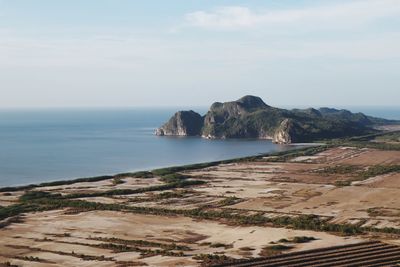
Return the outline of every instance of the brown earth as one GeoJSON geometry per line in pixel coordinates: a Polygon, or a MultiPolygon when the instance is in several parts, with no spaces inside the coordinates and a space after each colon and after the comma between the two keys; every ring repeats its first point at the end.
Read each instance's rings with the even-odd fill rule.
{"type": "MultiPolygon", "coordinates": [[[[59,209],[25,214],[17,222],[3,223],[0,229],[0,262],[9,262],[22,266],[131,266],[138,265],[159,266],[199,266],[198,254],[224,255],[234,258],[256,257],[272,243],[279,244],[281,239],[291,239],[297,236],[309,236],[317,239],[306,243],[289,243],[290,249],[286,252],[358,242],[371,238],[397,243],[400,237],[394,234],[374,233],[346,237],[337,233],[297,230],[269,225],[247,225],[230,223],[220,219],[196,219],[180,215],[171,216],[140,214],[124,211],[91,211],[75,209],[59,209]],[[115,247],[129,241],[136,244],[122,250],[115,247]],[[186,249],[171,249],[174,244],[186,249]]],[[[271,157],[255,161],[226,164],[184,172],[190,179],[205,180],[207,184],[188,187],[126,195],[84,197],[79,199],[92,202],[123,205],[127,207],[149,207],[173,210],[203,209],[236,212],[243,215],[259,214],[268,218],[287,216],[294,218],[306,214],[313,214],[331,223],[350,224],[379,228],[390,227],[400,230],[400,173],[385,174],[359,181],[357,172],[374,165],[387,165],[400,164],[400,151],[390,151],[344,147],[336,147],[312,156],[299,157],[283,162],[271,162],[271,157]],[[353,171],[329,172],[330,168],[349,165],[357,167],[353,171]],[[338,186],[337,181],[350,181],[350,186],[338,186]]],[[[160,178],[138,178],[128,177],[122,179],[122,183],[116,183],[111,180],[35,188],[34,190],[63,194],[103,192],[115,189],[136,189],[165,184],[160,178]]],[[[16,204],[24,191],[0,193],[0,206],[10,206],[16,204]]]]}

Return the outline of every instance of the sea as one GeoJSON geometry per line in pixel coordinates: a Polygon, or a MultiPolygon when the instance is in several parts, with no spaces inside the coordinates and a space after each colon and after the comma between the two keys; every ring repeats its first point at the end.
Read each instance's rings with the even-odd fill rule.
{"type": "MultiPolygon", "coordinates": [[[[291,149],[293,146],[275,144],[267,140],[245,139],[213,140],[204,139],[199,137],[160,137],[154,135],[154,130],[168,120],[178,108],[174,107],[166,108],[64,109],[0,109],[0,187],[94,176],[180,165],[220,160],[241,157],[291,149]]],[[[370,115],[391,119],[400,119],[400,107],[354,107],[346,109],[356,112],[363,112],[370,115]]],[[[194,110],[203,114],[208,109],[201,107],[194,110]]]]}

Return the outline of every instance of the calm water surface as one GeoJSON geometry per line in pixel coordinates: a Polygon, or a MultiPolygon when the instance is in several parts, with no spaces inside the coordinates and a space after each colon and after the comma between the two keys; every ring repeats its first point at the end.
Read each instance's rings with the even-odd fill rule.
{"type": "Polygon", "coordinates": [[[287,146],[275,145],[269,141],[255,140],[207,140],[200,138],[188,138],[158,137],[153,135],[153,130],[167,120],[177,109],[127,109],[123,110],[8,110],[0,111],[0,186],[15,185],[106,174],[194,163],[225,159],[287,149],[287,146]]]}
{"type": "MultiPolygon", "coordinates": [[[[252,155],[274,151],[282,151],[290,148],[289,146],[277,145],[265,140],[208,140],[192,137],[188,138],[158,137],[153,135],[153,130],[167,120],[177,109],[173,108],[163,109],[65,110],[56,109],[30,110],[0,110],[0,186],[16,185],[99,175],[177,165],[211,161],[252,155]]],[[[388,109],[382,108],[371,109],[353,108],[352,110],[394,119],[400,119],[400,109],[392,108],[388,109]]],[[[203,112],[207,109],[197,109],[203,112]]]]}

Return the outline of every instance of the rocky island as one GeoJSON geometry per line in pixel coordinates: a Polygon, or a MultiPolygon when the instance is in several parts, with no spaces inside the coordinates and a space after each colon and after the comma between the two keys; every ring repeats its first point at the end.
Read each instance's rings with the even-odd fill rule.
{"type": "Polygon", "coordinates": [[[270,139],[276,143],[285,144],[299,142],[308,142],[325,139],[340,138],[368,134],[376,132],[375,126],[392,124],[397,122],[389,120],[368,116],[361,113],[353,113],[347,110],[328,108],[313,109],[315,108],[289,110],[274,107],[267,105],[260,97],[247,95],[236,101],[222,103],[218,102],[213,103],[208,112],[203,116],[193,111],[179,111],[172,116],[169,121],[156,130],[156,135],[162,136],[166,135],[171,136],[201,136],[205,138],[251,138],[270,139]]]}

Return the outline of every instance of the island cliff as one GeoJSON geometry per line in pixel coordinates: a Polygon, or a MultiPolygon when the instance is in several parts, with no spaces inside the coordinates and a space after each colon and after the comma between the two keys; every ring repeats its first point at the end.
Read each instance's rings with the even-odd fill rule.
{"type": "Polygon", "coordinates": [[[191,110],[189,111],[180,111],[174,114],[172,118],[160,128],[156,129],[156,134],[161,136],[165,135],[184,136],[191,136],[198,135],[201,131],[203,124],[203,117],[199,114],[191,110]]]}
{"type": "Polygon", "coordinates": [[[261,98],[254,96],[244,96],[238,100],[224,103],[217,102],[212,104],[208,112],[203,116],[193,111],[179,111],[166,123],[155,131],[157,135],[187,136],[201,136],[205,138],[251,138],[270,139],[274,142],[284,144],[296,142],[307,142],[324,139],[346,137],[371,133],[375,131],[372,127],[376,125],[388,124],[393,123],[393,121],[367,116],[361,113],[353,113],[349,111],[329,108],[320,108],[319,110],[311,108],[307,109],[297,109],[289,110],[272,107],[266,104],[261,98]]]}

